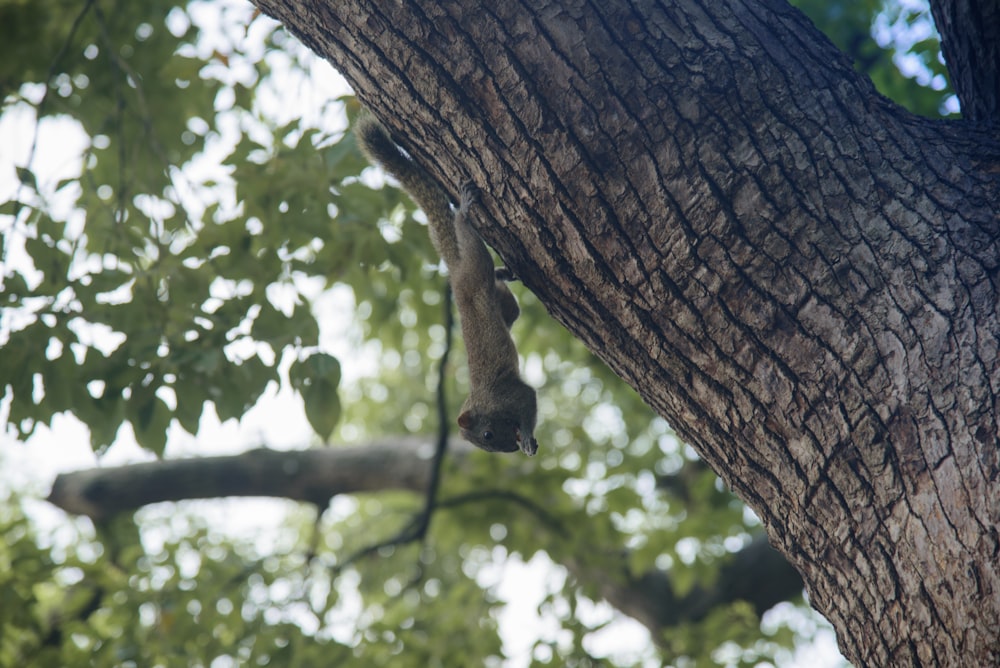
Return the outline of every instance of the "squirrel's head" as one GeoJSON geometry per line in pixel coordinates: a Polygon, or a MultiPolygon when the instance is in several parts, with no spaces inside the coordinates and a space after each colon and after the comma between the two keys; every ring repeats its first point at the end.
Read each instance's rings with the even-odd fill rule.
{"type": "Polygon", "coordinates": [[[521,450],[530,455],[535,454],[537,446],[531,434],[522,440],[522,435],[515,421],[509,420],[488,415],[475,414],[470,411],[463,411],[458,418],[458,422],[463,438],[469,442],[484,450],[492,452],[513,452],[521,450]]]}

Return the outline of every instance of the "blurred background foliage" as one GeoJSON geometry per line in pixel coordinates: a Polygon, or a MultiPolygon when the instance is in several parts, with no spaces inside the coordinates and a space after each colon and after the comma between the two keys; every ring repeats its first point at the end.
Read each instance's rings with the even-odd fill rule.
{"type": "MultiPolygon", "coordinates": [[[[87,427],[90,447],[100,456],[122,438],[162,456],[177,428],[196,436],[206,415],[235,421],[284,386],[298,393],[306,419],[321,442],[358,443],[383,434],[434,434],[436,369],[444,351],[443,278],[419,212],[360,157],[346,128],[359,107],[335,74],[276,25],[242,2],[125,2],[121,0],[3,0],[0,4],[0,132],[21,134],[23,151],[0,145],[0,388],[8,441],[25,441],[57,415],[71,415],[87,427]]],[[[677,594],[714,583],[720,565],[759,531],[754,517],[628,388],[548,316],[531,294],[514,285],[524,313],[513,328],[529,382],[540,388],[540,452],[530,476],[515,474],[511,459],[483,455],[463,476],[444,474],[443,495],[501,485],[543,508],[551,523],[501,498],[439,509],[427,542],[396,547],[338,570],[342,557],[405,524],[423,500],[401,493],[339,499],[317,518],[314,509],[285,504],[283,525],[265,542],[223,531],[206,519],[205,503],[147,510],[105,526],[65,518],[57,530],[38,527],[15,489],[0,512],[0,665],[502,665],[500,567],[514,555],[545,568],[551,582],[537,605],[547,625],[531,631],[527,655],[536,665],[746,665],[789,660],[788,648],[807,640],[818,624],[799,599],[794,620],[763,623],[747,605],[733,604],[631,651],[602,654],[591,640],[617,620],[592,584],[559,566],[571,560],[609,569],[626,553],[630,572],[667,571],[677,594]]],[[[865,1],[796,0],[796,4],[890,97],[919,115],[956,114],[927,7],[911,0],[865,1]]],[[[464,352],[458,341],[449,392],[453,416],[465,393],[464,352]]]]}

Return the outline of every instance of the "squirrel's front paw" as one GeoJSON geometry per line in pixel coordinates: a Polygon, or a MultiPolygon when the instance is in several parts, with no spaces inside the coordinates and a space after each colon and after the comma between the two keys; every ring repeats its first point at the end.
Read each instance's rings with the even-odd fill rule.
{"type": "Polygon", "coordinates": [[[471,181],[465,181],[461,187],[461,198],[460,207],[463,209],[467,209],[472,205],[478,201],[479,195],[479,188],[471,181]]]}

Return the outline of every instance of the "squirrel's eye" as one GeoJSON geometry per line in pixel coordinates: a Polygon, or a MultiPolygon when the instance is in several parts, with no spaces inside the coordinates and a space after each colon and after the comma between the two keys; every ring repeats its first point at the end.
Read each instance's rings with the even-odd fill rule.
{"type": "Polygon", "coordinates": [[[493,432],[488,430],[483,432],[483,439],[487,441],[492,440],[493,438],[493,432]]]}

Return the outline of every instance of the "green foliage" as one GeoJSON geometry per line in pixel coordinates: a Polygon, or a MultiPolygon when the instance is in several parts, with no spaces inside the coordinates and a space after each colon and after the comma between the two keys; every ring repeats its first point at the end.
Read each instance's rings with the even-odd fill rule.
{"type": "MultiPolygon", "coordinates": [[[[135,530],[106,528],[101,542],[81,529],[70,549],[43,550],[17,503],[7,503],[0,518],[0,599],[4,603],[0,611],[0,666],[148,666],[208,666],[227,656],[237,665],[274,661],[273,665],[322,666],[340,663],[336,657],[351,658],[351,649],[331,639],[307,635],[296,621],[308,620],[311,613],[302,578],[302,556],[257,558],[248,544],[222,542],[194,520],[183,538],[164,543],[161,550],[147,551],[135,544],[135,530]]],[[[153,534],[165,527],[154,520],[146,530],[153,534]]]]}
{"type": "MultiPolygon", "coordinates": [[[[275,63],[263,55],[292,52],[286,36],[244,10],[206,50],[194,9],[161,2],[0,2],[0,94],[6,111],[31,109],[47,133],[52,119],[70,119],[87,142],[73,174],[53,179],[33,163],[15,164],[16,192],[1,204],[0,379],[9,424],[22,439],[63,412],[87,424],[96,451],[110,445],[126,422],[143,448],[162,454],[170,424],[195,434],[208,404],[223,420],[241,418],[269,390],[284,382],[302,397],[306,418],[320,438],[435,431],[437,366],[444,353],[443,277],[420,216],[398,189],[369,187],[376,180],[342,126],[358,112],[352,98],[328,99],[325,131],[297,115],[276,120],[264,110],[275,63]],[[377,360],[377,370],[342,383],[350,364],[331,355],[313,301],[319,290],[335,286],[353,296],[357,356],[377,360]],[[237,36],[261,33],[259,49],[237,36]]],[[[557,638],[541,637],[532,654],[536,665],[612,665],[587,651],[585,641],[607,622],[584,620],[579,608],[603,595],[595,573],[619,579],[665,570],[677,595],[714,584],[720,564],[758,528],[743,507],[649,409],[581,344],[556,325],[530,293],[514,285],[524,312],[513,328],[532,383],[540,386],[540,453],[527,477],[516,459],[476,452],[462,477],[447,469],[428,541],[387,549],[347,566],[346,558],[405,527],[422,500],[402,494],[336,501],[320,521],[318,548],[304,511],[290,511],[289,535],[280,550],[265,551],[210,531],[183,511],[102,529],[98,538],[81,528],[69,547],[46,547],[14,503],[0,509],[0,665],[208,665],[221,656],[238,665],[498,665],[505,657],[497,633],[499,602],[487,572],[514,555],[574,565],[571,574],[540,605],[561,628],[557,638]]],[[[796,2],[887,94],[917,113],[938,114],[947,95],[933,37],[896,49],[922,61],[932,86],[900,76],[891,54],[871,40],[873,26],[916,26],[926,16],[896,4],[800,1],[796,2]]],[[[769,636],[746,605],[736,603],[662,637],[663,658],[675,665],[751,665],[771,659],[796,639],[785,626],[769,636]]],[[[449,414],[455,415],[468,386],[458,342],[448,375],[449,414]]]]}
{"type": "MultiPolygon", "coordinates": [[[[244,211],[225,203],[225,186],[211,177],[195,181],[180,167],[202,152],[224,118],[214,108],[218,95],[229,88],[202,72],[206,62],[184,54],[200,32],[190,27],[175,34],[162,25],[171,4],[119,3],[87,3],[63,14],[62,31],[36,59],[65,65],[70,88],[61,85],[63,74],[52,78],[37,111],[38,115],[70,114],[90,138],[80,176],[49,189],[26,167],[18,170],[22,186],[8,210],[16,215],[13,232],[30,261],[5,265],[3,304],[11,323],[0,367],[0,377],[10,389],[10,420],[23,438],[58,413],[70,411],[90,427],[94,448],[108,446],[126,421],[143,447],[160,454],[172,419],[193,434],[209,401],[222,419],[238,418],[255,404],[269,383],[278,381],[277,365],[286,348],[308,349],[318,344],[318,326],[303,297],[294,290],[290,302],[278,303],[268,293],[276,286],[293,286],[298,258],[321,230],[326,241],[331,238],[326,209],[330,186],[358,173],[360,160],[335,159],[336,149],[317,153],[309,142],[274,147],[298,129],[276,128],[266,147],[245,139],[232,152],[241,195],[244,211]],[[294,179],[277,183],[291,199],[274,197],[274,173],[294,179]],[[288,227],[263,223],[280,217],[296,222],[288,227]]],[[[328,394],[329,375],[310,392],[328,394]]],[[[4,11],[28,12],[27,6],[4,5],[4,11]]],[[[229,117],[253,112],[232,108],[229,117]]]]}
{"type": "Polygon", "coordinates": [[[948,82],[946,69],[940,57],[940,43],[926,2],[904,2],[900,0],[789,0],[801,10],[844,52],[853,60],[857,70],[867,75],[881,93],[915,113],[930,117],[948,116],[950,112],[945,108],[946,101],[953,95],[948,82]],[[900,63],[906,63],[906,75],[901,74],[900,63]]]}

